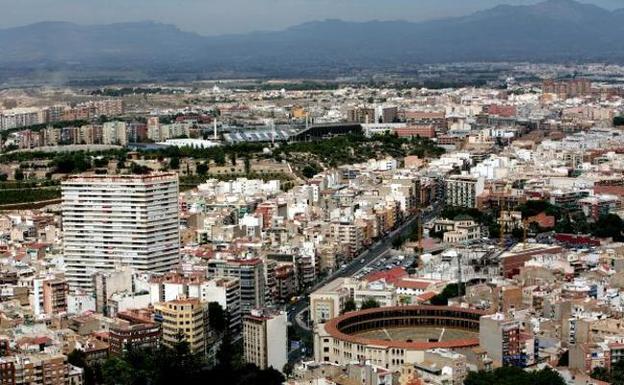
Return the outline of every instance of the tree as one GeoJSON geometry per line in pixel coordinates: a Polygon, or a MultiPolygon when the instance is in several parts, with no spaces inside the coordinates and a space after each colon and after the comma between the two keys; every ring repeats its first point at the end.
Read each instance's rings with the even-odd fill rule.
{"type": "Polygon", "coordinates": [[[225,164],[225,154],[222,148],[218,147],[213,156],[213,159],[215,163],[219,166],[224,166],[225,164]]]}
{"type": "Polygon", "coordinates": [[[502,367],[490,372],[481,371],[479,372],[470,372],[464,381],[464,385],[565,385],[564,379],[555,371],[547,367],[543,369],[530,372],[525,371],[517,367],[502,367]]]}
{"type": "Polygon", "coordinates": [[[130,365],[123,358],[117,357],[112,357],[105,361],[102,367],[102,373],[104,380],[105,384],[110,385],[117,385],[121,384],[124,385],[128,384],[129,385],[133,383],[133,371],[130,365]]]}
{"type": "Polygon", "coordinates": [[[623,126],[624,124],[624,116],[617,116],[613,118],[613,122],[614,126],[623,126]]]}
{"type": "Polygon", "coordinates": [[[591,374],[591,378],[602,381],[606,382],[610,382],[611,378],[610,377],[609,371],[604,367],[595,367],[591,374]]]}
{"type": "Polygon", "coordinates": [[[197,174],[201,175],[203,176],[207,174],[208,170],[209,169],[207,164],[204,162],[197,164],[196,169],[197,174]]]}
{"type": "Polygon", "coordinates": [[[72,365],[84,369],[83,377],[85,385],[94,385],[102,382],[102,378],[101,369],[98,364],[92,366],[88,365],[86,359],[86,355],[84,351],[75,349],[68,354],[68,363],[72,365]]]}
{"type": "Polygon", "coordinates": [[[345,313],[356,310],[356,304],[354,300],[350,298],[350,299],[347,300],[344,305],[343,310],[342,312],[345,313]]]}
{"type": "Polygon", "coordinates": [[[66,153],[55,156],[52,162],[56,169],[56,172],[68,174],[69,173],[78,173],[83,172],[91,168],[90,160],[86,158],[85,154],[81,151],[73,153],[66,153]]]}
{"type": "Polygon", "coordinates": [[[392,246],[394,249],[398,249],[404,244],[405,240],[403,237],[399,236],[392,241],[392,246]]]}
{"type": "Polygon", "coordinates": [[[251,163],[249,157],[245,157],[244,159],[244,163],[245,173],[247,175],[251,173],[251,163]]]}
{"type": "Polygon", "coordinates": [[[208,310],[209,324],[211,328],[219,333],[223,332],[226,327],[226,316],[224,310],[218,302],[210,302],[208,305],[208,310]]]}
{"type": "Polygon", "coordinates": [[[465,284],[463,284],[461,290],[457,283],[453,283],[446,285],[442,292],[438,294],[430,299],[431,305],[444,306],[448,305],[448,299],[456,297],[461,296],[461,292],[465,292],[465,284]]]}
{"type": "Polygon", "coordinates": [[[519,240],[523,240],[524,238],[524,229],[520,227],[514,227],[511,232],[511,235],[514,239],[519,240]]]}
{"type": "Polygon", "coordinates": [[[146,166],[140,165],[134,162],[131,163],[130,171],[132,174],[145,175],[151,173],[152,170],[148,167],[146,166]]]}
{"type": "Polygon", "coordinates": [[[312,178],[313,177],[318,173],[318,169],[312,165],[308,164],[302,169],[302,173],[304,177],[308,178],[312,178]]]}
{"type": "Polygon", "coordinates": [[[592,234],[597,237],[604,238],[612,237],[614,241],[619,242],[624,241],[624,236],[621,234],[624,229],[624,222],[618,215],[612,214],[607,214],[609,215],[601,216],[600,218],[592,228],[592,234]]]}
{"type": "Polygon", "coordinates": [[[364,301],[362,302],[361,309],[362,310],[373,308],[377,308],[381,306],[380,305],[378,302],[378,301],[371,297],[369,297],[364,301]]]}
{"type": "Polygon", "coordinates": [[[169,167],[174,170],[175,170],[179,169],[180,165],[180,159],[177,157],[172,157],[169,162],[169,167]]]}
{"type": "Polygon", "coordinates": [[[227,373],[232,371],[233,368],[234,354],[231,337],[229,330],[226,328],[223,334],[219,348],[216,354],[217,365],[216,367],[219,371],[227,373]]]}
{"type": "Polygon", "coordinates": [[[610,371],[602,367],[598,367],[593,370],[590,376],[595,379],[607,382],[614,385],[624,385],[624,360],[618,360],[615,364],[611,366],[610,371]]]}
{"type": "Polygon", "coordinates": [[[0,174],[0,182],[4,182],[7,181],[8,177],[7,174],[1,173],[0,174]]]}
{"type": "Polygon", "coordinates": [[[19,168],[15,170],[14,174],[14,178],[16,181],[20,181],[24,179],[24,175],[23,171],[19,168]]]}
{"type": "Polygon", "coordinates": [[[236,166],[237,160],[237,156],[236,152],[232,152],[230,155],[230,158],[232,166],[236,166]]]}
{"type": "Polygon", "coordinates": [[[93,159],[93,165],[98,168],[106,167],[108,164],[108,158],[100,157],[93,159]]]}

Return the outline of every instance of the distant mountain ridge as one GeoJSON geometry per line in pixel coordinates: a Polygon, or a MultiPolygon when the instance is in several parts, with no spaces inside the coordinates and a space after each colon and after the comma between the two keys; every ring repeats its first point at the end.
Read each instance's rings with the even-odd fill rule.
{"type": "Polygon", "coordinates": [[[347,71],[351,68],[374,68],[412,63],[427,63],[461,61],[597,61],[624,62],[624,9],[612,11],[571,0],[548,0],[537,4],[520,6],[502,5],[466,16],[422,22],[390,21],[350,22],[335,20],[316,21],[294,26],[282,31],[208,37],[183,31],[174,26],[155,22],[141,22],[86,26],[63,22],[44,22],[21,27],[0,30],[0,65],[4,71],[27,68],[41,68],[79,71],[93,69],[139,69],[149,71],[210,73],[224,71],[243,74],[324,73],[337,69],[347,71]]]}

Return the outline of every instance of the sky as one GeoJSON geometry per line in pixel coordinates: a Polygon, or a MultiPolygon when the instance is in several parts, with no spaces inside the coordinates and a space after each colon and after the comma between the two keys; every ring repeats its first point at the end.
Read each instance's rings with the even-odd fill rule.
{"type": "MultiPolygon", "coordinates": [[[[0,0],[0,29],[24,25],[42,21],[69,21],[81,24],[104,24],[119,22],[152,20],[176,25],[183,30],[195,32],[205,35],[240,33],[263,30],[278,30],[305,22],[330,18],[356,21],[379,20],[397,20],[420,21],[468,14],[478,10],[489,8],[499,4],[532,4],[539,0],[0,0]]],[[[624,0],[581,0],[586,3],[592,3],[609,9],[624,8],[624,0]]]]}

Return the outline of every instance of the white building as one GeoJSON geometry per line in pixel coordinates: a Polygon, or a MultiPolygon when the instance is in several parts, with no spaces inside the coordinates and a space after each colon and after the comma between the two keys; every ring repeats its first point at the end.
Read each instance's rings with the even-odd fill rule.
{"type": "Polygon", "coordinates": [[[446,181],[446,204],[449,206],[473,208],[476,207],[476,199],[484,190],[484,178],[480,177],[465,175],[452,175],[446,181]]]}
{"type": "Polygon", "coordinates": [[[0,111],[0,131],[10,129],[30,126],[44,123],[45,119],[44,112],[40,108],[32,107],[25,108],[22,107],[0,111]]]}
{"type": "Polygon", "coordinates": [[[127,123],[120,121],[114,121],[112,122],[104,122],[102,129],[102,143],[109,145],[118,145],[125,146],[128,144],[127,129],[127,123]]]}
{"type": "Polygon", "coordinates": [[[73,292],[81,289],[91,292],[93,288],[92,274],[101,271],[112,271],[121,266],[128,266],[139,272],[167,272],[178,266],[180,240],[178,210],[178,176],[174,173],[158,173],[147,175],[126,175],[118,176],[96,175],[80,175],[71,177],[62,183],[62,198],[64,254],[68,281],[73,292]]]}
{"type": "Polygon", "coordinates": [[[241,322],[240,299],[240,281],[238,278],[226,277],[217,277],[210,279],[198,276],[184,276],[174,273],[161,276],[153,276],[149,282],[149,287],[150,303],[167,302],[183,298],[198,298],[204,303],[217,302],[224,310],[228,312],[230,325],[231,330],[240,330],[241,322]]]}
{"type": "Polygon", "coordinates": [[[243,323],[244,357],[246,362],[255,364],[261,369],[272,367],[281,372],[288,361],[287,344],[287,315],[284,311],[276,312],[271,312],[267,310],[252,310],[251,314],[244,317],[243,323]]]}

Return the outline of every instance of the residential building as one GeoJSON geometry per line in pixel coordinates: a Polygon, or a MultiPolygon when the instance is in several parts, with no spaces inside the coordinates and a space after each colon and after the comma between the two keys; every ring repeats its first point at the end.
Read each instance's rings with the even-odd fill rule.
{"type": "Polygon", "coordinates": [[[179,264],[178,176],[174,173],[155,173],[148,175],[122,175],[118,176],[96,175],[84,175],[72,176],[62,183],[62,203],[64,255],[66,267],[66,275],[72,291],[81,290],[93,292],[92,274],[102,271],[113,271],[125,265],[139,272],[168,272],[179,264]]]}
{"type": "Polygon", "coordinates": [[[240,287],[240,306],[241,314],[248,314],[252,309],[265,306],[266,294],[265,288],[266,284],[265,269],[264,262],[260,259],[256,258],[253,259],[212,260],[208,262],[208,270],[210,275],[214,277],[225,277],[238,278],[240,287]]]}
{"type": "Polygon", "coordinates": [[[154,306],[155,316],[155,320],[161,324],[162,330],[162,341],[165,346],[172,347],[178,342],[181,336],[189,345],[191,353],[205,353],[208,323],[207,325],[207,306],[196,298],[190,298],[188,299],[179,299],[162,303],[159,303],[154,306]]]}
{"type": "Polygon", "coordinates": [[[476,208],[477,198],[484,190],[484,178],[466,175],[453,175],[446,179],[446,203],[448,206],[472,208],[476,208]]]}
{"type": "Polygon", "coordinates": [[[243,322],[244,358],[246,362],[256,364],[260,369],[265,369],[271,367],[281,372],[288,361],[287,340],[287,315],[284,311],[276,312],[272,312],[266,309],[254,309],[251,314],[244,316],[243,322]]]}
{"type": "Polygon", "coordinates": [[[500,312],[494,314],[481,317],[479,327],[479,339],[480,347],[485,350],[490,358],[499,366],[506,365],[522,366],[523,361],[520,339],[520,322],[509,318],[500,312]]]}

